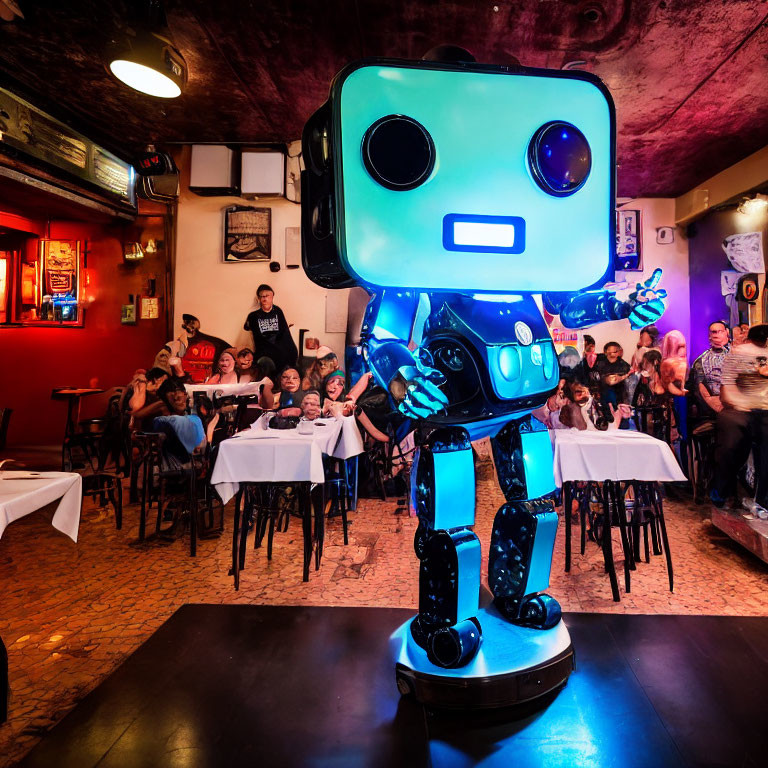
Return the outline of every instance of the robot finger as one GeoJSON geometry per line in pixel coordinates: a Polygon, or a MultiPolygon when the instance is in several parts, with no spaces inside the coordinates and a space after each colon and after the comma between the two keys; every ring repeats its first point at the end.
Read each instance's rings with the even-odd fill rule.
{"type": "Polygon", "coordinates": [[[414,418],[425,418],[432,415],[432,411],[418,403],[415,403],[411,393],[409,393],[399,406],[404,415],[414,418]]]}
{"type": "Polygon", "coordinates": [[[438,400],[426,391],[419,389],[414,389],[409,392],[409,398],[411,407],[418,408],[424,408],[431,414],[445,406],[442,401],[438,400]]]}
{"type": "Polygon", "coordinates": [[[644,286],[648,289],[653,290],[660,281],[662,276],[662,268],[656,268],[648,280],[645,281],[644,286]]]}
{"type": "Polygon", "coordinates": [[[439,402],[441,406],[446,406],[448,403],[448,398],[433,382],[426,380],[421,382],[423,391],[431,398],[439,402]]]}

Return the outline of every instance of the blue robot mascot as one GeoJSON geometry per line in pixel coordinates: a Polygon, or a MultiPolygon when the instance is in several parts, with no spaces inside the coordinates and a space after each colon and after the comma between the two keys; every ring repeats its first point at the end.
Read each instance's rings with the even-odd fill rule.
{"type": "Polygon", "coordinates": [[[533,294],[542,294],[544,306],[570,328],[626,317],[636,329],[655,320],[664,310],[659,271],[624,302],[600,287],[610,278],[614,243],[615,114],[611,96],[600,80],[588,73],[476,64],[468,53],[461,61],[368,60],[348,65],[332,82],[329,99],[309,120],[303,133],[302,223],[303,265],[311,280],[329,289],[362,285],[372,294],[362,332],[364,356],[377,381],[387,389],[401,413],[418,421],[418,449],[412,474],[412,501],[419,518],[414,547],[420,560],[419,613],[390,638],[399,690],[431,705],[461,708],[507,706],[541,696],[564,685],[573,667],[573,650],[557,601],[546,593],[558,518],[553,505],[553,455],[548,431],[529,415],[557,388],[559,373],[554,346],[533,294]],[[488,556],[488,589],[481,600],[481,547],[475,532],[475,472],[470,441],[490,435],[499,480],[506,500],[495,516],[488,556]]]}

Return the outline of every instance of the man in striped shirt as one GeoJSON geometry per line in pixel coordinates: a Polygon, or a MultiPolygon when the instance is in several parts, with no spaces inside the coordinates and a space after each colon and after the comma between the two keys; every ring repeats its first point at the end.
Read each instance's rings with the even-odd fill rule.
{"type": "Polygon", "coordinates": [[[715,453],[715,475],[711,498],[716,506],[722,507],[733,487],[736,474],[746,461],[753,444],[755,452],[755,466],[757,482],[756,501],[761,507],[768,508],[768,323],[750,327],[745,343],[736,347],[724,360],[720,396],[724,409],[717,414],[717,439],[715,453]]]}

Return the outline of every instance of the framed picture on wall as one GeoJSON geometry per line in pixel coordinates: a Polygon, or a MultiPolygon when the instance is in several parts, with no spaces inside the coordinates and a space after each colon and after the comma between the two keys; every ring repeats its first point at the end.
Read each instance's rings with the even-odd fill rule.
{"type": "Polygon", "coordinates": [[[271,258],[271,209],[246,206],[231,206],[224,209],[225,216],[224,237],[224,262],[231,263],[261,261],[269,262],[271,258]]]}
{"type": "Polygon", "coordinates": [[[643,267],[642,263],[640,227],[640,210],[625,210],[621,209],[616,211],[616,244],[615,269],[619,271],[642,271],[643,267]]]}

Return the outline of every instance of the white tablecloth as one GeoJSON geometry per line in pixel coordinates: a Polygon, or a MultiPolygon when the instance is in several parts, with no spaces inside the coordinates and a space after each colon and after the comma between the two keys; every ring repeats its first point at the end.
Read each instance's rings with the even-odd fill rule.
{"type": "Polygon", "coordinates": [[[313,424],[313,434],[300,435],[297,428],[286,430],[264,429],[260,420],[250,429],[220,443],[211,481],[225,504],[238,492],[240,482],[294,482],[309,481],[315,483],[324,483],[322,455],[326,454],[340,459],[346,459],[362,453],[364,449],[362,439],[353,416],[337,419],[317,419],[313,424]]]}
{"type": "Polygon", "coordinates": [[[554,430],[550,432],[554,445],[554,474],[557,487],[568,481],[578,481],[631,480],[669,482],[686,480],[669,445],[647,434],[625,430],[598,431],[554,430]]]}
{"type": "Polygon", "coordinates": [[[7,525],[60,498],[60,502],[52,520],[52,526],[77,542],[82,496],[82,477],[76,473],[54,472],[46,472],[36,473],[20,471],[0,471],[0,537],[7,525]]]}

